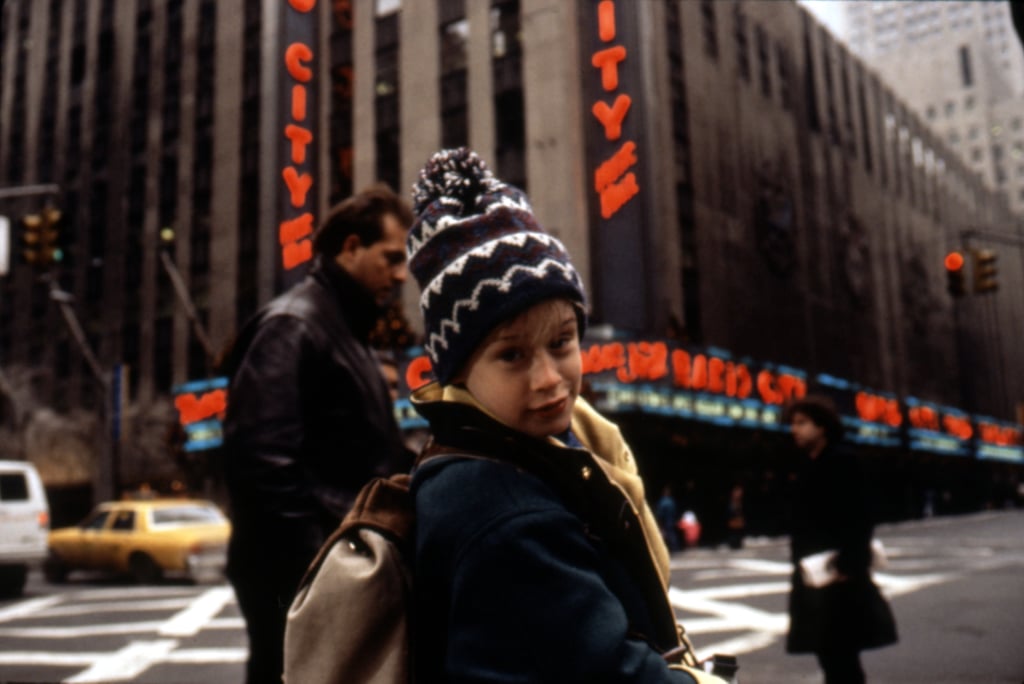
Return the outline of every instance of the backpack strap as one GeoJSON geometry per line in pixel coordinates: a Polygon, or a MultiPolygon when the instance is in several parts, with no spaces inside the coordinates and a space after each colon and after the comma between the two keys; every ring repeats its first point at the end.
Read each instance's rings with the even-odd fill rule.
{"type": "Polygon", "coordinates": [[[331,537],[333,539],[344,534],[355,527],[368,527],[397,540],[409,539],[413,531],[414,519],[409,513],[409,493],[411,478],[410,474],[402,473],[386,478],[376,478],[361,489],[352,507],[331,537]]]}

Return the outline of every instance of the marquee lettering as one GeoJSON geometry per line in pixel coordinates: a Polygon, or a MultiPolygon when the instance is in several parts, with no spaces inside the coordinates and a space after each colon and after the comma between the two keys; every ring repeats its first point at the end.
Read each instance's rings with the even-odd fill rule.
{"type": "Polygon", "coordinates": [[[979,421],[978,426],[978,435],[982,442],[1000,446],[1017,446],[1023,443],[1021,430],[1013,427],[991,423],[986,421],[979,421]]]}
{"type": "Polygon", "coordinates": [[[307,66],[307,63],[311,62],[314,55],[311,49],[303,43],[292,43],[286,48],[285,57],[285,63],[287,71],[292,78],[301,83],[306,83],[312,80],[313,74],[312,69],[307,66]]]}
{"type": "Polygon", "coordinates": [[[431,362],[427,356],[419,356],[412,359],[406,370],[405,379],[410,391],[414,391],[422,387],[430,382],[431,362]]]}
{"type": "MultiPolygon", "coordinates": [[[[312,259],[313,255],[311,236],[314,219],[308,208],[309,191],[314,181],[313,175],[297,168],[307,163],[307,150],[314,141],[313,131],[307,126],[300,125],[308,119],[308,83],[313,80],[314,72],[312,66],[316,55],[309,46],[301,42],[292,42],[285,48],[283,57],[286,73],[294,82],[290,90],[289,112],[291,120],[284,125],[283,136],[290,144],[289,159],[294,166],[289,165],[281,169],[281,176],[288,191],[291,206],[299,210],[308,209],[298,216],[282,218],[278,226],[278,237],[281,248],[282,265],[285,270],[290,270],[312,259]]],[[[301,13],[311,12],[316,7],[316,0],[285,0],[290,8],[301,13]]],[[[349,3],[335,1],[333,7],[336,16],[341,16],[347,8],[351,20],[351,7],[349,3]]]]}
{"type": "Polygon", "coordinates": [[[915,428],[936,431],[940,431],[939,415],[935,410],[927,406],[913,406],[908,409],[908,418],[911,426],[915,428]]]}
{"type": "Polygon", "coordinates": [[[675,349],[671,355],[674,386],[696,390],[705,390],[734,398],[747,399],[753,391],[753,379],[746,364],[727,361],[717,357],[700,354],[691,357],[690,353],[681,349],[675,349]]]}
{"type": "Polygon", "coordinates": [[[582,366],[584,374],[592,374],[622,368],[626,365],[625,348],[621,343],[614,343],[604,345],[596,344],[582,351],[582,366]]]}
{"type": "Polygon", "coordinates": [[[280,225],[279,236],[279,242],[283,246],[296,242],[302,238],[312,234],[313,230],[313,218],[312,214],[307,212],[294,219],[282,222],[280,225]]]}
{"type": "Polygon", "coordinates": [[[652,343],[646,342],[628,343],[628,367],[620,367],[617,372],[617,378],[622,382],[634,382],[639,380],[652,381],[668,376],[668,352],[666,344],[661,342],[652,343]]]}
{"type": "Polygon", "coordinates": [[[621,125],[631,105],[631,99],[628,95],[619,94],[611,106],[603,101],[596,102],[592,108],[592,112],[604,128],[605,136],[608,140],[617,140],[621,135],[621,125]]]}
{"type": "Polygon", "coordinates": [[[214,418],[223,419],[227,404],[227,391],[223,389],[217,389],[205,393],[200,396],[195,393],[179,394],[173,401],[179,415],[179,422],[183,427],[204,420],[214,418]]]}
{"type": "Polygon", "coordinates": [[[592,57],[592,65],[601,70],[602,86],[606,91],[614,91],[618,86],[618,64],[626,59],[626,48],[622,46],[615,46],[596,52],[592,57]]]}
{"type": "Polygon", "coordinates": [[[287,167],[282,172],[282,176],[290,193],[290,199],[292,206],[297,208],[302,207],[305,203],[307,193],[313,182],[312,176],[307,173],[300,174],[292,167],[287,167]]]}
{"type": "Polygon", "coordinates": [[[762,401],[767,404],[782,405],[791,400],[801,398],[806,395],[806,383],[799,377],[786,373],[775,373],[766,369],[760,371],[757,376],[757,388],[762,401]]]}
{"type": "Polygon", "coordinates": [[[899,427],[903,421],[898,399],[884,397],[864,391],[859,391],[855,396],[855,409],[859,418],[864,421],[884,424],[894,428],[899,427]]]}
{"type": "Polygon", "coordinates": [[[604,42],[610,42],[616,37],[615,8],[614,0],[602,0],[598,6],[598,15],[599,37],[604,42]]]}
{"type": "Polygon", "coordinates": [[[973,434],[973,430],[969,418],[948,414],[942,415],[942,424],[946,433],[954,436],[961,440],[969,440],[973,434]]]}
{"type": "MultiPolygon", "coordinates": [[[[292,119],[303,122],[306,118],[306,86],[297,84],[292,87],[292,119]]],[[[290,126],[286,128],[286,136],[289,128],[299,128],[294,126],[290,126]]],[[[296,163],[302,163],[297,161],[296,163]]]]}
{"type": "MultiPolygon", "coordinates": [[[[301,164],[305,162],[306,148],[313,140],[313,136],[311,131],[295,125],[288,125],[285,129],[285,137],[291,141],[291,157],[293,162],[297,164],[301,164]]],[[[310,184],[313,182],[310,176],[310,184]]]]}
{"type": "MultiPolygon", "coordinates": [[[[634,141],[626,141],[612,156],[600,164],[594,174],[594,186],[600,200],[601,217],[607,220],[613,216],[640,191],[635,173],[627,171],[638,163],[634,141]]],[[[622,135],[622,125],[631,107],[632,100],[630,95],[620,92],[610,104],[600,99],[592,104],[591,111],[602,127],[605,138],[610,141],[618,140],[622,135]]],[[[614,91],[620,87],[619,66],[627,57],[627,48],[621,45],[614,45],[594,51],[591,56],[591,65],[600,71],[602,89],[607,92],[614,91]]],[[[597,4],[598,36],[602,42],[608,43],[616,39],[615,3],[611,0],[603,0],[597,4]]]]}

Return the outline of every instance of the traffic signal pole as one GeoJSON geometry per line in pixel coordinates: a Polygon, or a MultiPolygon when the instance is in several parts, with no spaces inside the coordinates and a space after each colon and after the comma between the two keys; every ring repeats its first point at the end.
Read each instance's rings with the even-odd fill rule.
{"type": "Polygon", "coordinates": [[[59,288],[55,279],[51,278],[49,282],[49,298],[59,306],[61,313],[87,364],[102,390],[102,400],[99,413],[99,439],[100,455],[94,477],[94,497],[97,502],[111,500],[120,493],[120,442],[114,435],[113,416],[114,388],[111,377],[103,368],[91,347],[72,306],[74,299],[73,295],[59,288]]]}
{"type": "Polygon", "coordinates": [[[190,322],[197,339],[205,351],[208,372],[212,369],[214,362],[214,352],[213,347],[202,321],[199,317],[183,279],[166,249],[160,249],[160,255],[161,263],[173,286],[177,296],[185,311],[186,315],[190,322]]]}

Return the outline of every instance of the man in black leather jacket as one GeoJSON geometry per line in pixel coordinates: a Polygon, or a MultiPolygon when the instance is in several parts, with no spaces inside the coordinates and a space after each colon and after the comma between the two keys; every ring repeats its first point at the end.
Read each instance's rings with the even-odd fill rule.
{"type": "Polygon", "coordinates": [[[249,632],[250,651],[246,677],[249,684],[280,681],[283,668],[283,638],[287,610],[306,567],[349,508],[360,488],[373,476],[408,468],[412,457],[403,446],[388,389],[368,339],[383,306],[391,300],[406,277],[405,242],[412,215],[405,201],[385,186],[374,186],[333,207],[314,238],[315,262],[307,278],[263,307],[243,328],[228,360],[231,381],[225,429],[226,477],[230,498],[233,527],[227,569],[249,632]]]}

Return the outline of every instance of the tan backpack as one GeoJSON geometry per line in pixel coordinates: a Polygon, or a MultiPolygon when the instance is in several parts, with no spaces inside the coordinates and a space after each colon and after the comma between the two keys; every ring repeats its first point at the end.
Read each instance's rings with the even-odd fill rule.
{"type": "MultiPolygon", "coordinates": [[[[410,622],[413,582],[410,560],[414,551],[411,544],[415,526],[414,498],[410,490],[410,475],[402,474],[372,480],[360,492],[350,512],[321,549],[305,574],[287,617],[284,651],[284,684],[406,684],[414,682],[410,641],[410,622]]],[[[691,645],[680,629],[683,645],[667,655],[674,669],[686,670],[699,684],[725,684],[726,680],[706,673],[697,662],[691,645]]]]}

